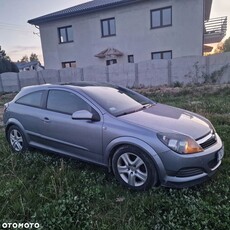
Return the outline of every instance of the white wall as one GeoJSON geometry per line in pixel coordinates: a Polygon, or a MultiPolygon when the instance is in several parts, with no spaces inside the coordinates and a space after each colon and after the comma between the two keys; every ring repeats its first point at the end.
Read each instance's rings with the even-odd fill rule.
{"type": "Polygon", "coordinates": [[[151,1],[149,0],[131,5],[94,13],[74,17],[67,19],[40,25],[40,30],[45,66],[48,69],[61,69],[61,62],[76,61],[78,67],[82,67],[100,64],[105,65],[105,59],[99,59],[94,55],[109,47],[116,48],[125,54],[118,59],[118,63],[127,63],[127,55],[134,55],[135,62],[145,61],[151,59],[151,52],[156,52],[161,51],[172,50],[173,54],[173,58],[191,55],[202,55],[203,33],[203,1],[199,0],[171,0],[151,1]],[[151,29],[150,20],[150,10],[161,8],[168,6],[172,6],[172,26],[163,28],[151,29]],[[101,19],[111,18],[115,16],[116,22],[116,36],[110,37],[101,37],[101,19]],[[72,25],[74,30],[74,43],[59,44],[57,28],[72,25]]]}
{"type": "Polygon", "coordinates": [[[163,85],[172,85],[175,83],[182,83],[186,84],[193,83],[204,83],[204,75],[211,77],[212,76],[217,77],[216,83],[230,83],[230,52],[206,57],[200,56],[195,56],[181,57],[170,60],[151,60],[138,63],[129,63],[112,65],[107,67],[106,66],[98,65],[90,66],[82,68],[69,68],[57,70],[28,71],[17,73],[8,73],[0,74],[0,92],[11,92],[18,91],[24,86],[48,83],[67,83],[85,81],[108,82],[128,87],[147,87],[163,85]]]}

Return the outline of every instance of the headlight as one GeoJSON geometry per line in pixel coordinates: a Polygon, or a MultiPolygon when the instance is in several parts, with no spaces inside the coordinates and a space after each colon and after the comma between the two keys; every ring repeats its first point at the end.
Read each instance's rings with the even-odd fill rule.
{"type": "Polygon", "coordinates": [[[157,135],[160,140],[161,141],[167,146],[174,151],[181,154],[189,154],[201,152],[203,151],[203,148],[193,139],[191,137],[180,134],[166,133],[158,133],[157,135]]]}

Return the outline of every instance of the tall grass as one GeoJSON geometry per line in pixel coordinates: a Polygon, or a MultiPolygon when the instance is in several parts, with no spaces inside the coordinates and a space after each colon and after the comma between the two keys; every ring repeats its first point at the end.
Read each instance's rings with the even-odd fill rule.
{"type": "Polygon", "coordinates": [[[148,96],[158,101],[188,109],[206,116],[211,120],[225,144],[225,157],[219,171],[213,179],[201,185],[180,190],[160,187],[152,189],[146,192],[135,192],[125,189],[118,184],[112,175],[108,173],[106,169],[79,161],[61,158],[55,155],[34,151],[21,155],[11,153],[2,130],[0,134],[0,224],[12,222],[20,223],[32,222],[40,224],[40,229],[64,230],[79,229],[139,230],[152,229],[192,229],[196,230],[205,229],[213,229],[224,230],[229,229],[230,223],[230,138],[230,88],[224,88],[211,93],[207,90],[194,89],[196,93],[187,89],[182,89],[178,92],[171,92],[160,93],[156,90],[144,91],[148,96]]]}

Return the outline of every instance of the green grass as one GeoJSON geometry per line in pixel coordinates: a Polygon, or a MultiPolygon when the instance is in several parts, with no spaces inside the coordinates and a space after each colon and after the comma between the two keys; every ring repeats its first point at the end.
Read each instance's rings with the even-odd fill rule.
{"type": "Polygon", "coordinates": [[[11,154],[2,130],[0,134],[0,227],[4,222],[24,223],[28,222],[39,223],[42,229],[66,230],[77,229],[142,230],[157,229],[186,229],[191,230],[210,229],[227,230],[230,225],[230,135],[230,88],[226,87],[215,91],[199,88],[193,90],[185,88],[175,92],[173,89],[166,92],[158,89],[145,90],[144,93],[155,100],[197,112],[209,118],[212,122],[225,144],[225,157],[219,171],[213,179],[201,185],[184,189],[154,188],[146,192],[133,192],[121,187],[106,169],[78,161],[63,159],[53,155],[34,151],[21,155],[11,154]]]}

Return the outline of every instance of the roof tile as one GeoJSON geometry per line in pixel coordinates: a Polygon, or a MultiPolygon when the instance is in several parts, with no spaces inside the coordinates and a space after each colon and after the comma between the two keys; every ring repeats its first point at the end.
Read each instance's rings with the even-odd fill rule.
{"type": "Polygon", "coordinates": [[[62,10],[52,13],[39,17],[29,20],[28,23],[36,25],[38,25],[46,22],[55,20],[72,16],[74,16],[87,13],[105,9],[110,8],[116,7],[122,5],[124,5],[136,2],[141,0],[94,0],[62,10]]]}

